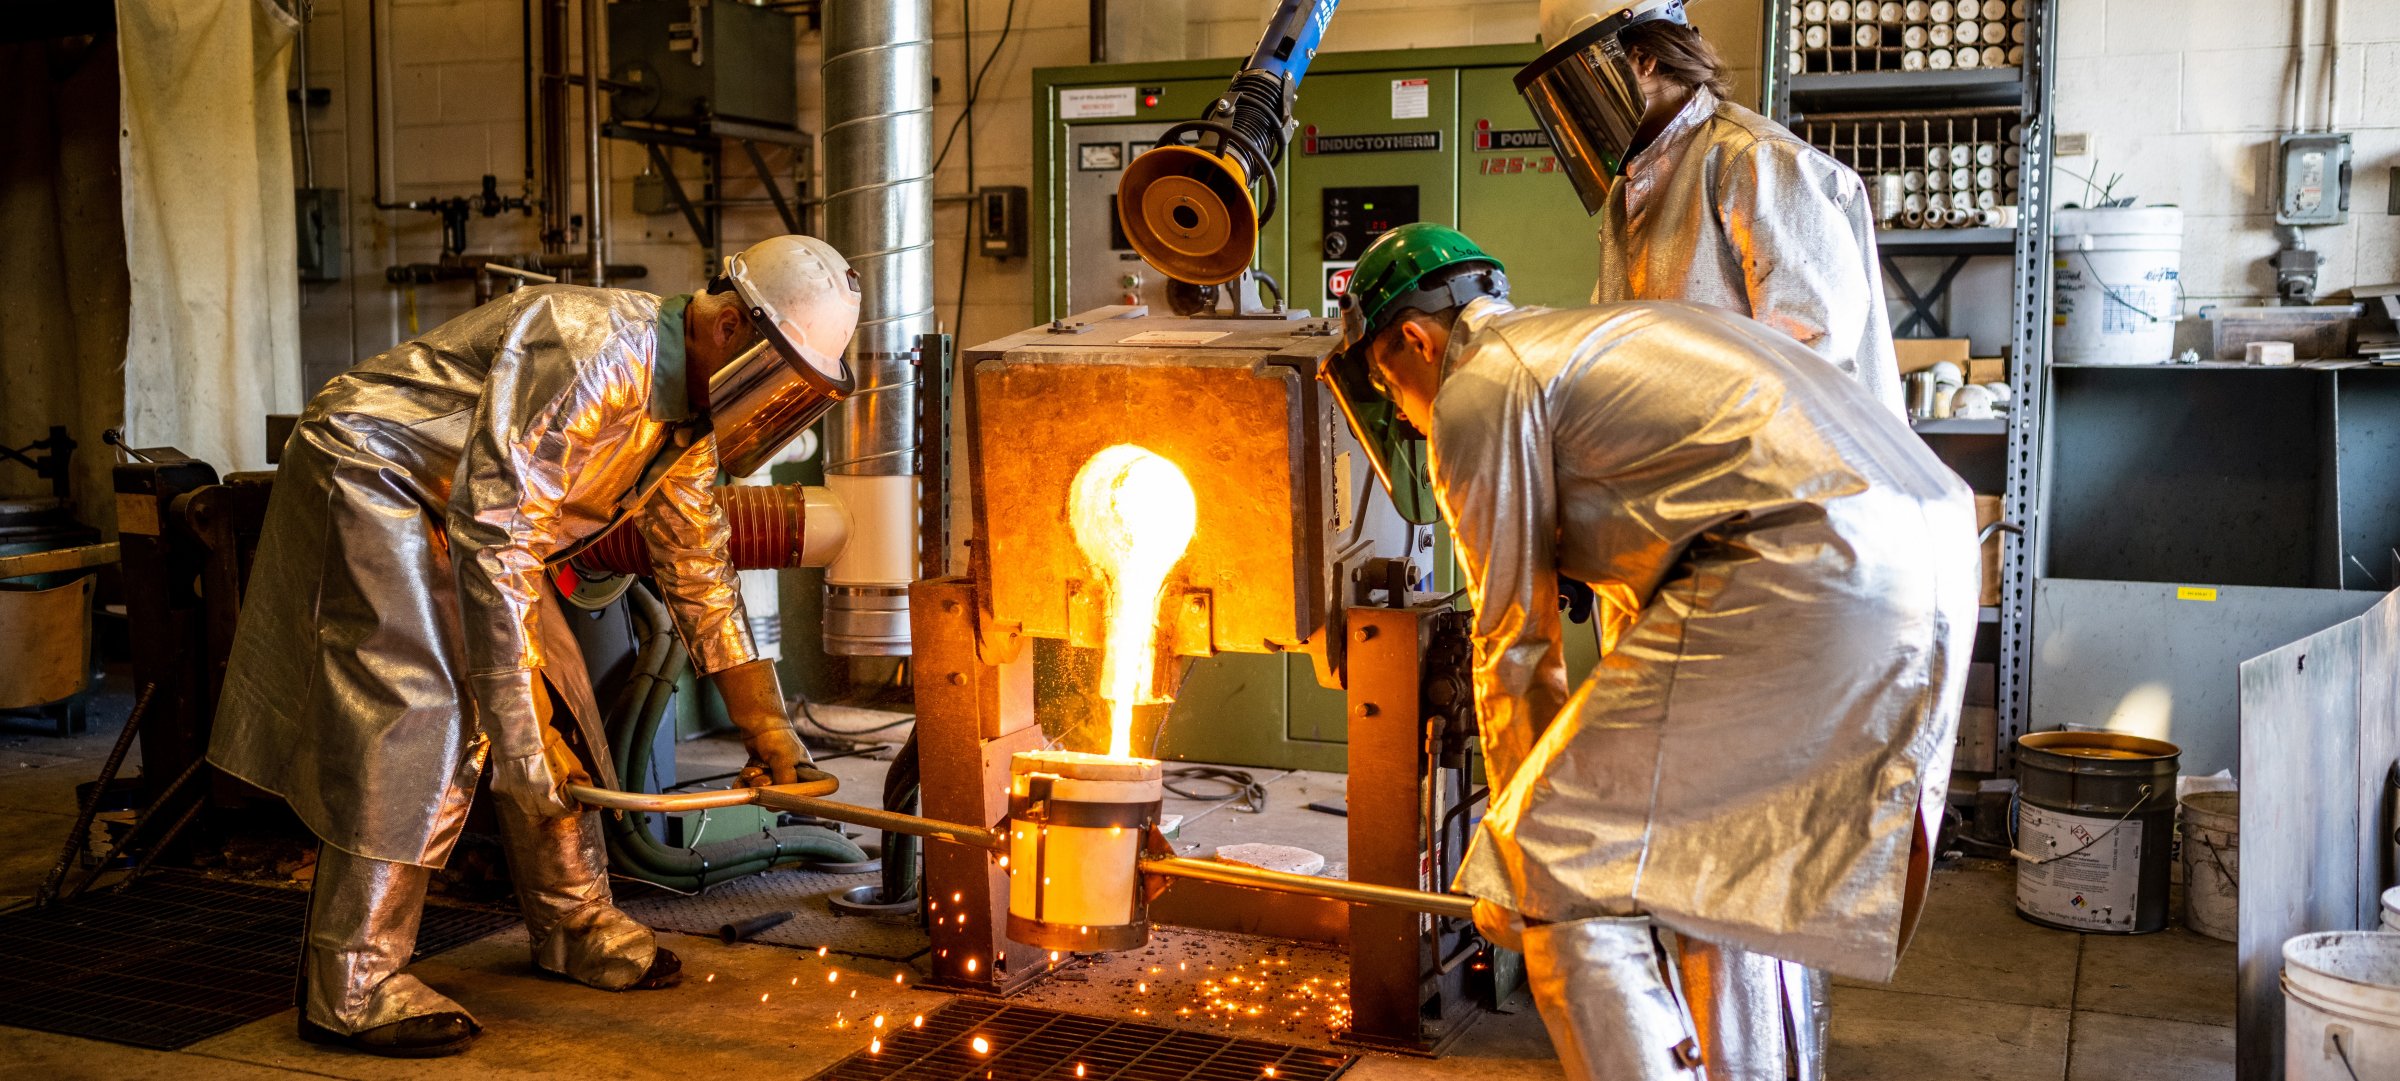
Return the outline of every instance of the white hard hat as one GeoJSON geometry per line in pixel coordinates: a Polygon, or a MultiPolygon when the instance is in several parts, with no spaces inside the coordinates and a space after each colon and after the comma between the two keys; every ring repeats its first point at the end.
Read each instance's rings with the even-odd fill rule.
{"type": "Polygon", "coordinates": [[[860,297],[857,276],[841,254],[823,240],[792,233],[762,241],[725,260],[725,273],[763,335],[791,360],[808,365],[828,377],[848,379],[842,359],[859,317],[860,297]]]}
{"type": "Polygon", "coordinates": [[[860,297],[857,276],[840,253],[820,239],[786,234],[759,243],[725,260],[725,275],[762,340],[711,376],[708,412],[722,469],[738,477],[756,471],[853,390],[853,378],[843,358],[859,317],[860,297]]]}

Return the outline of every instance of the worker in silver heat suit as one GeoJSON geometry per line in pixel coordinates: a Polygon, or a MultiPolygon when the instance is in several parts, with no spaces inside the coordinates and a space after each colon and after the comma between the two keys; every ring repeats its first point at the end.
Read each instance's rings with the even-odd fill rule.
{"type": "Polygon", "coordinates": [[[1343,305],[1345,344],[1325,372],[1371,459],[1405,460],[1410,426],[1429,434],[1433,487],[1456,540],[1474,607],[1475,687],[1492,799],[1454,888],[1477,897],[1478,927],[1524,952],[1536,1001],[1571,1077],[1611,1081],[1776,1081],[1813,1070],[1808,1017],[1778,1004],[1796,978],[1777,958],[1864,979],[1888,980],[1912,928],[1942,807],[1976,618],[1978,559],[1971,494],[1904,424],[1839,371],[1770,326],[1700,305],[1639,301],[1574,310],[1512,309],[1500,265],[1455,231],[1421,222],[1388,233],[1362,254],[1343,305]],[[1602,658],[1579,690],[1568,694],[1558,582],[1587,582],[1601,607],[1602,658]]]}
{"type": "Polygon", "coordinates": [[[789,783],[807,757],[788,721],[773,665],[754,650],[726,547],[730,531],[712,491],[720,472],[750,473],[851,389],[842,358],[860,307],[856,277],[840,254],[817,239],[785,235],[732,256],[711,292],[666,298],[628,290],[544,285],[514,292],[347,370],[317,393],[284,447],[217,712],[209,759],[226,772],[283,797],[321,840],[301,969],[302,1037],[396,1057],[455,1053],[481,1032],[464,1008],[406,973],[431,872],[446,862],[485,773],[537,966],[607,990],[672,986],[680,962],[612,904],[598,820],[566,796],[564,784],[614,775],[586,671],[547,570],[619,523],[641,532],[686,644],[725,700],[752,757],[744,783],[789,783]]]}
{"type": "Polygon", "coordinates": [[[1516,76],[1518,87],[1546,131],[1587,212],[1598,216],[1599,271],[1592,301],[1677,300],[1706,304],[1756,319],[1789,335],[1857,379],[1895,414],[1903,411],[1902,392],[1885,302],[1871,203],[1858,174],[1773,121],[1723,98],[1730,91],[1717,52],[1684,18],[1684,0],[1544,0],[1539,11],[1546,52],[1516,76]]]}

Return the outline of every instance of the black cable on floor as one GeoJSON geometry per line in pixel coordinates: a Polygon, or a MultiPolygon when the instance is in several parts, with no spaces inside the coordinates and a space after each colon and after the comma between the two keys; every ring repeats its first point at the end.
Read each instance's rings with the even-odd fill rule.
{"type": "Polygon", "coordinates": [[[1229,799],[1236,800],[1236,809],[1250,813],[1262,813],[1267,806],[1267,789],[1248,772],[1216,766],[1195,765],[1169,768],[1163,772],[1163,786],[1165,791],[1180,798],[1204,802],[1214,802],[1229,799]],[[1204,785],[1213,784],[1226,786],[1224,791],[1197,790],[1184,786],[1194,783],[1204,785]]]}

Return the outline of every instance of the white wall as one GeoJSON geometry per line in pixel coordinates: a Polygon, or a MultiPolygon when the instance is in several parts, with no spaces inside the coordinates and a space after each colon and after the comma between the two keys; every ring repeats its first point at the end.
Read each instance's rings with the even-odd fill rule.
{"type": "MultiPolygon", "coordinates": [[[[2190,310],[2204,304],[2247,302],[2274,294],[2274,276],[2266,261],[2279,247],[2272,222],[2274,141],[2287,121],[2296,3],[2245,0],[2062,0],[2056,104],[2060,132],[2088,132],[2095,138],[2091,157],[2059,161],[2061,172],[2125,174],[2116,192],[2185,208],[2186,220],[2182,274],[2190,310]]],[[[2308,230],[2308,244],[2323,253],[2320,294],[2400,280],[2400,219],[2386,212],[2391,169],[2400,163],[2400,0],[2344,0],[2339,128],[2352,134],[2356,174],[2349,225],[2308,230]]],[[[2318,17],[2304,38],[2311,123],[2321,123],[2329,38],[2325,0],[2314,0],[2318,17]]],[[[2063,201],[2085,197],[2084,185],[2061,174],[2056,192],[2063,201]]]]}

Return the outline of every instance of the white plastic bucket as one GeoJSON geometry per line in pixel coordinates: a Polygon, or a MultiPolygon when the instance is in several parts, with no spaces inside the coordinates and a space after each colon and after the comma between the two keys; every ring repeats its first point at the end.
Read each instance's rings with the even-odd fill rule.
{"type": "Polygon", "coordinates": [[[2400,931],[2400,887],[2394,887],[2385,891],[2381,896],[2381,928],[2387,931],[2400,931]]]}
{"type": "Polygon", "coordinates": [[[2355,1079],[2400,1077],[2400,933],[2356,931],[2303,934],[2284,943],[2282,982],[2285,1000],[2285,1081],[2351,1081],[2355,1079]]]}
{"type": "Polygon", "coordinates": [[[2181,800],[2181,846],[2182,876],[2185,887],[2185,924],[2191,931],[2224,941],[2235,941],[2237,928],[2239,792],[2230,791],[2195,793],[2181,800]]]}
{"type": "Polygon", "coordinates": [[[2060,362],[2088,364],[2149,364],[2172,360],[2175,326],[2182,310],[2179,277],[2183,216],[2177,207],[2065,209],[2053,214],[2053,360],[2060,362]]]}

